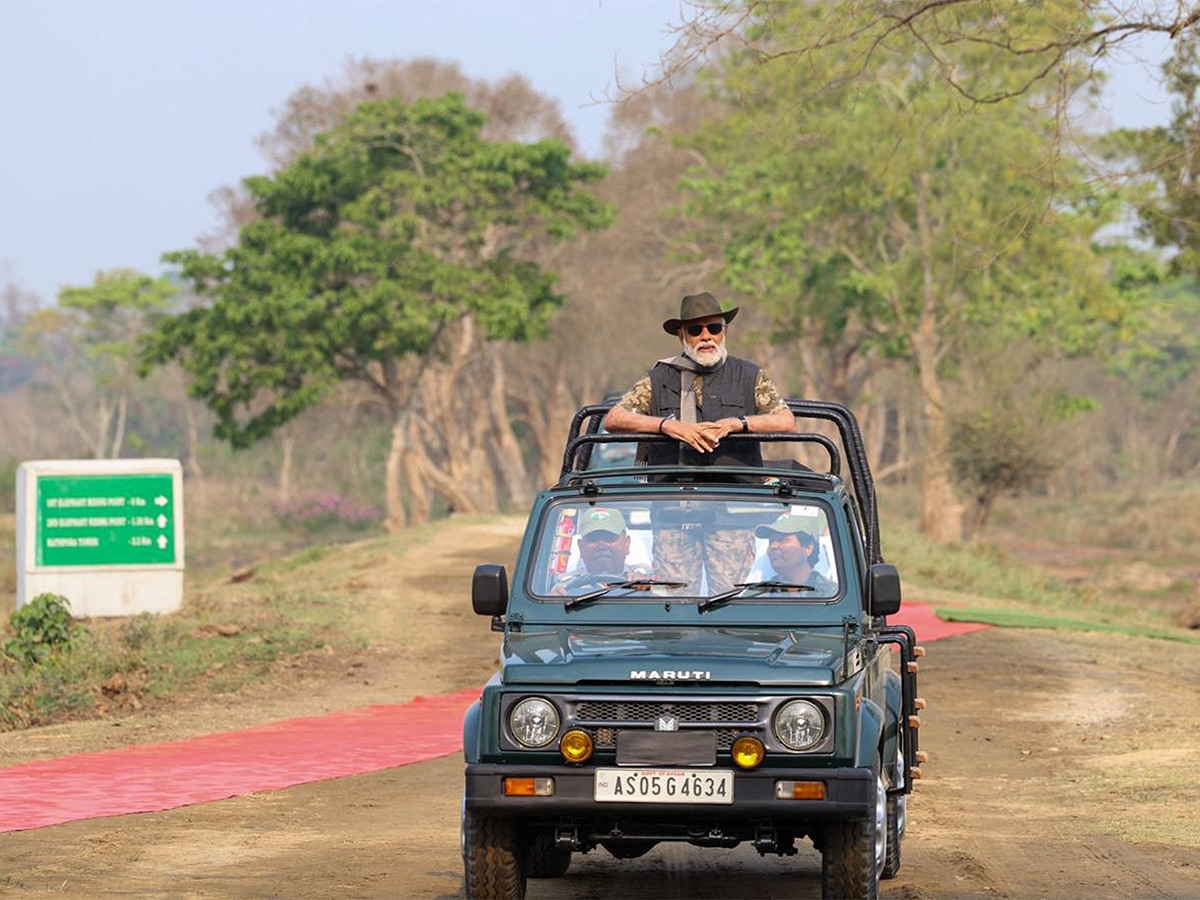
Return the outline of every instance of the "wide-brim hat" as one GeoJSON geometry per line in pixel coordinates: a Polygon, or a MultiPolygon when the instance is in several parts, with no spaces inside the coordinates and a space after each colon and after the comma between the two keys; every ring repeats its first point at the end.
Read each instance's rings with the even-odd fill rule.
{"type": "Polygon", "coordinates": [[[722,316],[727,323],[732,321],[739,311],[739,307],[734,307],[728,310],[723,310],[714,296],[709,291],[682,297],[679,317],[666,320],[663,324],[663,329],[669,334],[676,335],[680,326],[689,322],[718,315],[722,316]]]}

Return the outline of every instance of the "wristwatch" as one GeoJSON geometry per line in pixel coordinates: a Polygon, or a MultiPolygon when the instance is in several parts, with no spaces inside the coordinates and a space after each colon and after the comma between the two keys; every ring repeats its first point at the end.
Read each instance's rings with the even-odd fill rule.
{"type": "Polygon", "coordinates": [[[747,420],[744,415],[739,417],[742,427],[742,433],[749,433],[749,428],[747,420]]]}

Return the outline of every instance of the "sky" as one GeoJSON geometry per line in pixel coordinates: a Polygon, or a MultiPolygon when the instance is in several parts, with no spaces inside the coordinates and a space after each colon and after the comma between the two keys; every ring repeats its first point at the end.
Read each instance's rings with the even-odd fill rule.
{"type": "MultiPolygon", "coordinates": [[[[132,268],[158,275],[163,251],[188,247],[219,224],[208,194],[267,167],[253,140],[271,126],[271,115],[296,88],[339,74],[347,57],[408,58],[424,56],[458,62],[469,76],[493,79],[516,71],[527,76],[537,90],[558,99],[584,153],[598,157],[610,108],[603,100],[618,71],[623,82],[636,83],[674,42],[669,26],[682,16],[680,0],[289,0],[0,0],[0,285],[9,280],[51,302],[62,286],[89,284],[99,269],[132,268]]],[[[1138,128],[1165,121],[1169,112],[1153,64],[1165,57],[1165,44],[1148,40],[1114,58],[1103,104],[1112,124],[1138,128]]]]}

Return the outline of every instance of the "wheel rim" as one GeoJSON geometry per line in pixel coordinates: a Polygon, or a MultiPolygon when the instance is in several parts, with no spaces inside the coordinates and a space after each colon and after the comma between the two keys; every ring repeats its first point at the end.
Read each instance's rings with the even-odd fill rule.
{"type": "Polygon", "coordinates": [[[874,856],[876,880],[880,879],[886,860],[887,818],[887,794],[882,772],[877,775],[876,792],[875,817],[874,856]]]}

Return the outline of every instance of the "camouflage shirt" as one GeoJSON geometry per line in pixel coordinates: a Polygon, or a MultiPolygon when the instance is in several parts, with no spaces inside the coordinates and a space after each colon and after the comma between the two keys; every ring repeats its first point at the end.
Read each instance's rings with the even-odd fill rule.
{"type": "MultiPolygon", "coordinates": [[[[770,414],[788,409],[787,404],[769,377],[760,368],[758,372],[754,391],[756,403],[755,414],[770,414]]],[[[651,415],[652,389],[650,375],[646,372],[621,398],[618,405],[630,412],[645,415],[651,415]]],[[[695,390],[698,408],[703,395],[704,376],[698,374],[695,379],[695,390]]]]}

